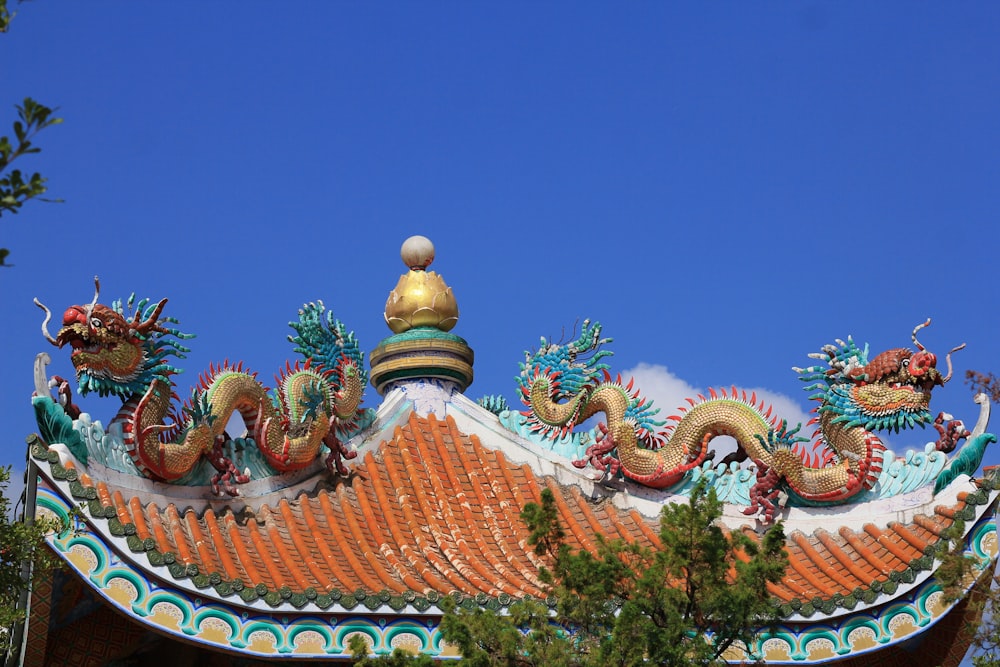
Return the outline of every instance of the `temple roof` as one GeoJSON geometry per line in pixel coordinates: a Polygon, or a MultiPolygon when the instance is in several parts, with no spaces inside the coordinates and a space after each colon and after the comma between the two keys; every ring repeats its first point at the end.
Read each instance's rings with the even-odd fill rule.
{"type": "Polygon", "coordinates": [[[217,650],[264,656],[346,657],[349,636],[361,631],[376,652],[402,645],[437,656],[450,654],[438,631],[442,598],[449,595],[465,608],[503,610],[516,599],[548,595],[520,511],[550,488],[570,547],[593,550],[598,535],[659,547],[659,512],[665,503],[685,502],[694,480],[705,479],[724,502],[723,527],[759,540],[775,517],[783,521],[790,564],[783,579],[769,589],[785,620],[749,650],[770,662],[798,663],[873,652],[901,656],[931,626],[951,627],[965,608],[960,600],[946,600],[934,576],[952,537],[960,538],[974,565],[966,589],[990,572],[998,551],[993,517],[1000,495],[1000,476],[995,468],[972,478],[993,435],[985,432],[990,404],[981,401],[980,420],[970,433],[959,421],[937,424],[940,440],[898,458],[867,428],[890,430],[930,423],[929,388],[948,380],[935,369],[935,358],[912,336],[920,351],[892,350],[872,359],[849,339],[812,356],[828,363],[797,370],[826,400],[818,418],[843,447],[825,458],[797,449],[796,435],[750,392],[722,390],[690,402],[663,432],[649,403],[607,373],[599,324],[586,322],[577,341],[540,346],[517,380],[528,410],[522,413],[491,396],[476,404],[463,394],[472,379],[473,350],[449,331],[459,314],[451,289],[432,271],[433,246],[423,240],[404,247],[405,274],[387,304],[386,320],[395,332],[372,352],[372,382],[383,398],[377,409],[359,408],[365,375],[356,341],[319,303],[303,306],[292,339],[307,362],[288,367],[273,395],[237,365],[213,368],[162,438],[171,366],[164,359],[187,348],[160,339],[187,335],[156,323],[163,305],[141,301],[129,324],[118,311],[94,304],[68,309],[55,345],[70,343],[85,369],[96,364],[99,336],[87,321],[98,314],[154,362],[141,389],[80,371],[95,391],[118,393],[125,403],[106,429],[76,408],[61,387],[53,398],[42,361],[36,368],[35,410],[42,436],[28,437],[40,484],[34,498],[39,513],[70,519],[74,504],[86,503],[86,517],[48,543],[104,602],[145,627],[217,650]],[[712,461],[706,451],[710,439],[745,427],[740,445],[745,461],[712,461]],[[237,409],[248,429],[234,440],[223,429],[237,409]],[[604,411],[606,422],[584,433],[576,420],[604,411]],[[865,400],[897,407],[863,414],[851,387],[865,400]],[[600,406],[584,414],[580,401],[600,393],[600,406]]]}
{"type": "MultiPolygon", "coordinates": [[[[296,490],[293,495],[236,510],[184,499],[159,503],[140,492],[93,479],[71,460],[51,463],[54,477],[62,477],[75,498],[89,498],[96,530],[118,545],[137,569],[197,594],[236,604],[263,603],[274,608],[336,610],[395,608],[425,611],[442,595],[453,594],[479,601],[498,600],[502,606],[522,596],[544,597],[545,591],[534,573],[539,560],[527,543],[528,534],[518,514],[527,502],[539,502],[542,488],[553,489],[570,545],[593,549],[595,534],[657,546],[657,518],[619,507],[580,485],[561,483],[484,445],[479,436],[462,432],[453,416],[420,415],[412,411],[375,446],[366,447],[347,478],[315,478],[313,488],[296,490]]],[[[874,602],[881,593],[914,585],[928,575],[944,534],[957,518],[976,520],[994,499],[992,479],[966,482],[910,512],[898,511],[901,520],[855,519],[808,529],[790,521],[787,546],[791,563],[784,580],[770,589],[791,615],[830,614],[874,602]]],[[[32,451],[45,460],[56,458],[38,444],[32,451]]],[[[741,530],[756,538],[758,531],[749,520],[741,530]]]]}

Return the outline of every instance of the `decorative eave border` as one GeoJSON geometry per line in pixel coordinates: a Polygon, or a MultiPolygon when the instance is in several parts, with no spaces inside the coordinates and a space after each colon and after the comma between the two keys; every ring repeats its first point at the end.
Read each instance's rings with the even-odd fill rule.
{"type": "MultiPolygon", "coordinates": [[[[398,610],[381,594],[354,598],[354,604],[368,607],[368,612],[350,612],[343,597],[331,604],[329,611],[302,611],[287,606],[292,597],[264,598],[253,605],[239,606],[215,599],[207,599],[164,580],[154,580],[144,568],[120,558],[114,545],[86,522],[78,522],[76,528],[47,538],[52,549],[108,603],[152,629],[216,649],[255,655],[288,658],[347,658],[350,637],[360,632],[375,653],[388,653],[398,646],[442,658],[455,655],[442,640],[438,628],[441,613],[429,599],[423,613],[409,601],[398,610]],[[281,609],[262,609],[261,602],[283,604],[281,609]]],[[[750,652],[771,662],[800,663],[826,660],[836,656],[874,651],[912,638],[943,618],[959,602],[946,603],[936,580],[932,576],[904,594],[881,605],[835,618],[787,622],[763,637],[750,652]]],[[[966,554],[976,559],[976,576],[996,562],[995,496],[981,514],[970,505],[965,508],[980,517],[966,536],[966,554]]],[[[72,507],[60,492],[43,484],[37,491],[38,512],[69,521],[72,507]]],[[[501,607],[500,600],[469,598],[458,600],[464,607],[501,607]]],[[[318,601],[306,598],[304,605],[318,601]]]]}
{"type": "MultiPolygon", "coordinates": [[[[134,525],[122,522],[114,506],[102,504],[94,487],[83,485],[73,464],[61,465],[56,452],[46,448],[39,438],[29,438],[31,455],[38,461],[48,463],[49,470],[41,473],[65,497],[85,502],[92,519],[107,519],[106,529],[95,523],[92,529],[110,549],[115,550],[138,571],[146,571],[191,596],[213,598],[224,603],[256,609],[295,614],[307,609],[323,613],[377,612],[388,607],[391,613],[440,615],[441,596],[432,591],[427,595],[410,591],[395,595],[386,590],[376,592],[360,590],[294,591],[285,585],[275,590],[262,583],[226,579],[219,572],[201,572],[196,564],[183,564],[175,553],[158,551],[154,539],[140,540],[134,525]],[[149,566],[144,566],[138,560],[144,553],[149,566]]],[[[834,617],[840,617],[886,604],[931,580],[937,557],[946,546],[943,540],[928,546],[923,555],[910,561],[905,569],[891,572],[886,580],[874,580],[863,588],[857,588],[847,595],[837,594],[829,598],[793,599],[781,605],[781,614],[790,624],[832,622],[834,617]]],[[[994,472],[978,481],[975,490],[966,494],[964,506],[954,517],[970,523],[978,519],[997,498],[996,488],[1000,486],[998,475],[994,472]]],[[[483,608],[495,610],[505,609],[517,599],[504,593],[495,598],[482,592],[472,597],[454,593],[453,597],[458,604],[468,609],[483,608]]],[[[556,600],[548,599],[547,603],[553,607],[556,600]]]]}
{"type": "Polygon", "coordinates": [[[997,564],[998,546],[994,513],[997,506],[993,503],[989,512],[984,513],[966,535],[964,555],[973,558],[976,565],[965,583],[962,597],[949,603],[936,579],[931,577],[905,594],[882,605],[845,616],[815,622],[803,621],[779,626],[775,632],[762,635],[754,654],[764,659],[767,664],[800,664],[804,662],[821,662],[849,655],[853,657],[878,651],[891,645],[910,640],[934,626],[958,605],[984,572],[993,570],[997,564]]]}
{"type": "MultiPolygon", "coordinates": [[[[440,617],[443,595],[433,591],[425,595],[407,591],[401,594],[393,594],[386,590],[377,592],[332,590],[324,593],[311,589],[298,593],[284,586],[275,591],[264,584],[248,585],[241,580],[225,580],[219,573],[202,573],[197,565],[180,563],[176,553],[157,551],[155,541],[150,538],[143,540],[137,536],[135,525],[121,522],[114,507],[102,505],[94,488],[80,485],[76,471],[55,463],[51,465],[51,478],[40,468],[42,480],[38,487],[36,505],[44,512],[68,525],[71,520],[71,505],[66,499],[68,485],[75,490],[72,494],[86,510],[89,519],[84,522],[78,521],[70,533],[74,539],[90,535],[90,541],[98,541],[109,556],[145,579],[149,579],[152,586],[176,589],[178,593],[194,599],[207,599],[239,607],[271,613],[297,614],[310,612],[323,613],[377,612],[418,616],[426,614],[440,617]],[[95,520],[107,519],[107,530],[101,529],[95,520]],[[143,565],[139,559],[144,553],[149,566],[143,565]]],[[[465,609],[484,608],[494,610],[504,609],[517,599],[504,593],[495,598],[482,593],[472,596],[454,593],[449,596],[465,609]]],[[[548,600],[549,606],[554,606],[555,600],[548,600]]]]}
{"type": "MultiPolygon", "coordinates": [[[[848,595],[836,594],[826,599],[817,597],[810,600],[794,599],[780,606],[782,616],[792,622],[809,622],[810,618],[819,613],[828,616],[836,615],[838,610],[851,610],[894,603],[896,594],[914,595],[908,588],[914,588],[928,581],[934,582],[933,574],[940,559],[948,549],[948,540],[942,539],[926,547],[923,555],[910,561],[904,570],[892,570],[886,580],[873,580],[866,589],[857,588],[848,595]]],[[[962,509],[955,511],[953,518],[976,526],[965,535],[966,555],[973,556],[980,565],[997,558],[996,529],[993,521],[999,497],[1000,479],[995,470],[988,475],[977,480],[975,490],[966,494],[962,509]],[[993,537],[984,534],[974,538],[973,533],[977,530],[984,530],[983,526],[988,526],[993,537]],[[984,543],[993,545],[984,551],[984,543]]]]}
{"type": "MultiPolygon", "coordinates": [[[[360,615],[341,608],[332,612],[272,610],[236,606],[211,598],[202,598],[162,580],[152,578],[147,571],[119,557],[116,549],[87,523],[77,520],[72,528],[45,538],[52,550],[103,599],[115,608],[154,630],[211,648],[265,657],[299,658],[346,658],[350,656],[348,645],[352,635],[361,634],[375,653],[387,653],[398,647],[442,657],[450,655],[447,647],[443,646],[437,627],[441,611],[423,617],[414,609],[398,612],[385,606],[380,596],[364,597],[378,599],[382,614],[360,615]]],[[[70,526],[73,507],[55,490],[46,485],[43,479],[36,496],[37,515],[59,519],[70,526]]]]}

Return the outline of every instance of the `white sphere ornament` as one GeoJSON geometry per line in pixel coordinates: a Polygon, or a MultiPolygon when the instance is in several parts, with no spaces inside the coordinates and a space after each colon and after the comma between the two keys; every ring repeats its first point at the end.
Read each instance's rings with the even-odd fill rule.
{"type": "Polygon", "coordinates": [[[426,237],[419,235],[414,235],[405,240],[401,248],[401,257],[405,265],[412,270],[419,271],[425,270],[433,261],[435,256],[435,251],[433,243],[426,237]]]}

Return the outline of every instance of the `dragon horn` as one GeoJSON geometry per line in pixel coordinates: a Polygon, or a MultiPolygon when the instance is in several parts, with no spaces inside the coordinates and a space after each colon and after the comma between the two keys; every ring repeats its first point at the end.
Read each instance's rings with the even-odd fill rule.
{"type": "Polygon", "coordinates": [[[946,383],[952,378],[953,370],[951,359],[951,354],[960,350],[966,347],[966,343],[964,343],[952,349],[946,356],[946,360],[948,371],[947,375],[943,378],[942,383],[946,383]]]}
{"type": "Polygon", "coordinates": [[[135,329],[137,333],[146,334],[151,329],[156,326],[159,317],[168,299],[166,297],[160,301],[146,320],[136,325],[135,329]]]}
{"type": "Polygon", "coordinates": [[[35,297],[33,300],[35,304],[45,312],[45,318],[41,326],[41,329],[44,337],[52,344],[58,346],[58,342],[52,337],[47,328],[47,326],[51,318],[51,311],[45,306],[35,297]]]}
{"type": "Polygon", "coordinates": [[[92,302],[88,306],[86,312],[86,317],[89,324],[92,313],[97,303],[99,295],[100,287],[99,277],[95,275],[94,279],[95,285],[95,293],[92,302]]]}
{"type": "Polygon", "coordinates": [[[912,332],[911,337],[914,343],[920,351],[925,351],[925,347],[917,340],[916,336],[918,331],[923,328],[927,327],[931,323],[931,319],[929,317],[925,322],[916,326],[912,332]]]}

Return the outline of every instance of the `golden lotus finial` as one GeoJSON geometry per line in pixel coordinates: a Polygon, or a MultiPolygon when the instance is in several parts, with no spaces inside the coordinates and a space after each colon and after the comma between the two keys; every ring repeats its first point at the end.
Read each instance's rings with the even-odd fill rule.
{"type": "Polygon", "coordinates": [[[434,245],[427,237],[417,235],[409,238],[402,244],[401,257],[409,272],[401,276],[395,288],[391,291],[385,307],[384,315],[387,324],[394,333],[399,334],[416,327],[433,327],[447,332],[457,324],[459,313],[457,303],[451,290],[440,275],[426,269],[434,260],[434,245]]]}

